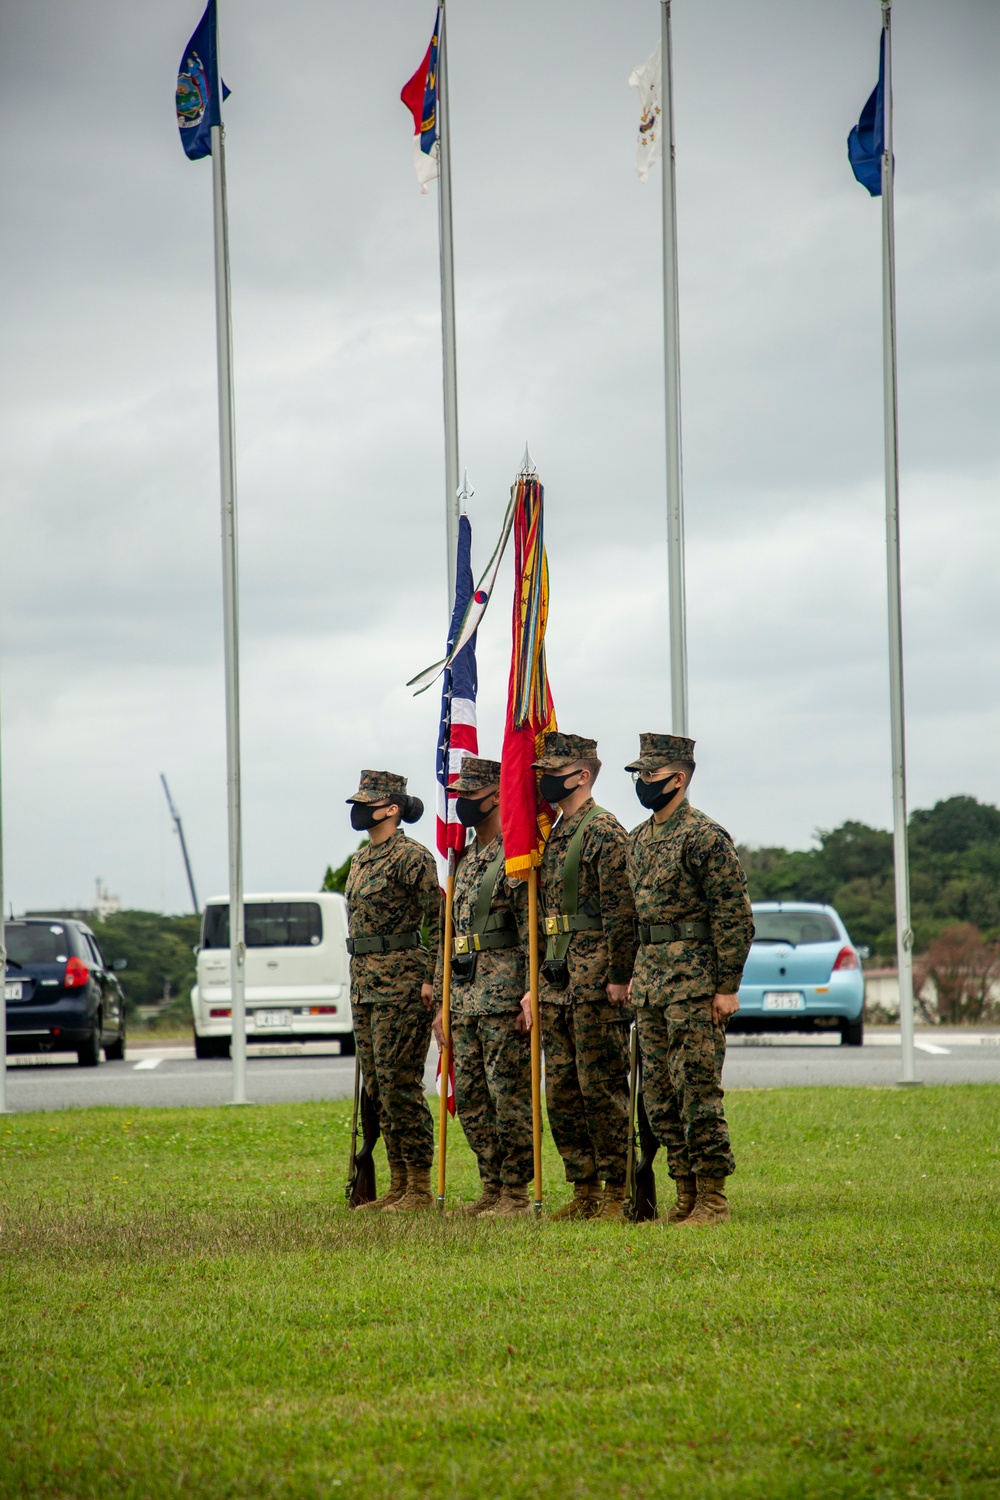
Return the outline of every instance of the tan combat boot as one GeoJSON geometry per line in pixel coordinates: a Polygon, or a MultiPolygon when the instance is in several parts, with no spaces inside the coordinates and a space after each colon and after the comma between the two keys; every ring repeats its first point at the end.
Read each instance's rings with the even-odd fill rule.
{"type": "Polygon", "coordinates": [[[613,1183],[609,1181],[605,1185],[600,1208],[594,1218],[603,1221],[624,1221],[626,1217],[626,1196],[624,1184],[613,1183]]]}
{"type": "Polygon", "coordinates": [[[430,1185],[430,1167],[408,1164],[406,1168],[407,1178],[406,1190],[403,1196],[387,1208],[386,1212],[413,1212],[432,1208],[435,1202],[430,1185]]]}
{"type": "Polygon", "coordinates": [[[588,1219],[595,1217],[601,1206],[601,1194],[599,1182],[596,1177],[586,1181],[574,1183],[573,1196],[569,1202],[550,1216],[553,1220],[588,1219]]]}
{"type": "Polygon", "coordinates": [[[504,1184],[498,1201],[495,1206],[485,1211],[481,1216],[490,1219],[529,1215],[533,1214],[533,1206],[530,1200],[527,1187],[523,1185],[510,1186],[504,1184]]]}
{"type": "Polygon", "coordinates": [[[381,1211],[391,1207],[403,1198],[406,1188],[406,1166],[402,1163],[390,1162],[389,1166],[390,1172],[390,1184],[387,1192],[375,1200],[357,1206],[354,1212],[371,1211],[381,1211]]]}
{"type": "Polygon", "coordinates": [[[679,1177],[675,1179],[676,1201],[665,1213],[659,1217],[659,1222],[674,1224],[686,1222],[695,1207],[697,1192],[696,1177],[689,1177],[679,1177]]]}
{"type": "Polygon", "coordinates": [[[480,1197],[474,1202],[448,1211],[448,1216],[479,1216],[496,1207],[501,1195],[501,1184],[492,1182],[483,1182],[480,1197]]]}
{"type": "Polygon", "coordinates": [[[724,1190],[725,1186],[725,1178],[698,1177],[696,1203],[690,1215],[682,1221],[685,1225],[699,1227],[709,1227],[727,1222],[730,1217],[729,1207],[724,1190]]]}

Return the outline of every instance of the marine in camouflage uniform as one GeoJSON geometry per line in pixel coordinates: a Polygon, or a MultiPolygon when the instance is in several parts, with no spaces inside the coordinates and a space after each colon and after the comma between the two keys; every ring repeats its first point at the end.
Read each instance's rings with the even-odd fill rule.
{"type": "MultiPolygon", "coordinates": [[[[450,1026],[454,1066],[456,1111],[477,1161],[482,1185],[481,1197],[462,1212],[504,1216],[531,1211],[526,1188],[533,1171],[530,1040],[521,1016],[521,1001],[528,980],[521,938],[526,938],[527,888],[522,881],[507,881],[503,863],[503,843],[498,830],[500,762],[466,755],[448,793],[480,802],[491,811],[477,827],[477,839],[463,854],[456,870],[453,904],[454,951],[450,995],[450,1026]],[[480,951],[475,952],[474,924],[482,884],[497,861],[501,861],[488,912],[490,930],[479,935],[480,951]]],[[[434,998],[440,1008],[445,956],[439,945],[434,998]]]]}
{"type": "MultiPolygon", "coordinates": [[[[397,828],[387,839],[365,845],[353,856],[345,892],[348,907],[351,956],[351,1000],[355,1035],[366,1089],[377,1109],[390,1167],[391,1190],[373,1206],[396,1207],[419,1182],[428,1181],[434,1146],[433,1122],[425,1100],[423,1076],[431,1032],[429,1001],[422,998],[422,987],[432,983],[439,936],[442,900],[434,860],[428,849],[397,828]],[[420,943],[420,930],[426,925],[428,947],[420,943]]],[[[382,804],[396,798],[406,807],[406,778],[392,773],[364,770],[358,792],[347,800],[352,803],[382,804]]]]}
{"type": "Polygon", "coordinates": [[[640,939],[631,992],[642,1055],[644,1100],[651,1128],[667,1150],[669,1173],[677,1181],[677,1203],[665,1217],[670,1222],[714,1223],[728,1218],[723,1181],[736,1170],[723,1105],[722,1071],[725,1054],[725,1022],[712,1014],[723,997],[736,997],[754,930],[745,876],[729,833],[683,798],[693,767],[694,741],[670,735],[642,734],[640,757],[625,769],[649,777],[668,767],[688,768],[663,821],[653,815],[628,835],[628,875],[635,901],[640,939]],[[693,924],[685,935],[676,924],[693,924]]]}
{"type": "MultiPolygon", "coordinates": [[[[539,994],[545,1061],[546,1104],[552,1136],[563,1160],[567,1180],[575,1185],[573,1199],[556,1217],[622,1217],[628,1141],[627,1039],[629,1020],[624,1004],[612,1005],[607,987],[628,985],[636,951],[634,907],[626,872],[626,831],[613,815],[599,807],[584,829],[580,854],[577,913],[594,920],[591,929],[573,931],[566,955],[568,984],[560,990],[548,980],[544,961],[539,994]]],[[[540,872],[541,943],[546,944],[545,920],[564,913],[564,865],[575,832],[596,806],[589,797],[569,815],[558,818],[546,846],[540,872]]],[[[572,768],[597,761],[596,740],[554,732],[547,735],[536,769],[569,777],[572,768]]]]}

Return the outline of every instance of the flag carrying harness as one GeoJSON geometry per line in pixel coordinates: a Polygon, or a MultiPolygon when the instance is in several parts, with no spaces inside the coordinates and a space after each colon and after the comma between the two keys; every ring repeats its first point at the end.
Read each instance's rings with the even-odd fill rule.
{"type": "Polygon", "coordinates": [[[545,915],[544,922],[547,944],[542,970],[550,984],[557,989],[565,989],[568,985],[568,972],[567,957],[573,934],[579,931],[601,931],[603,926],[599,916],[579,912],[579,877],[583,836],[590,823],[603,809],[596,805],[585,814],[571,838],[564,861],[562,878],[563,894],[563,910],[560,914],[545,915]]]}
{"type": "Polygon", "coordinates": [[[505,855],[501,846],[501,851],[486,869],[481,880],[471,930],[454,936],[452,947],[453,982],[468,983],[474,978],[479,952],[516,947],[519,943],[514,914],[510,910],[494,913],[490,910],[500,876],[504,869],[505,855]]]}

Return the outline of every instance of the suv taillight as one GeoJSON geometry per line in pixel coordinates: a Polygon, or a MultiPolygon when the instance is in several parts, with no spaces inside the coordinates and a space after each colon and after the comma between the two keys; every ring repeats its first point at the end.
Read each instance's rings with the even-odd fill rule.
{"type": "Polygon", "coordinates": [[[88,967],[77,956],[71,956],[67,963],[63,983],[65,988],[81,987],[87,984],[90,976],[88,967]]]}
{"type": "Polygon", "coordinates": [[[853,948],[845,946],[840,951],[833,965],[833,971],[848,970],[855,970],[859,968],[859,957],[853,948]]]}

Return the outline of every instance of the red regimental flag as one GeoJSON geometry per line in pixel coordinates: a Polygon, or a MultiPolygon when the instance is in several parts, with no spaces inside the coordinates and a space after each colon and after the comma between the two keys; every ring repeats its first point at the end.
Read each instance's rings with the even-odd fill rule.
{"type": "Polygon", "coordinates": [[[529,869],[540,864],[552,819],[550,809],[538,796],[538,778],[532,764],[542,751],[544,735],[558,727],[547,677],[544,645],[549,593],[548,569],[543,537],[543,488],[533,470],[520,473],[511,494],[514,506],[515,576],[512,627],[512,652],[501,774],[501,814],[507,873],[525,878],[529,869]]]}

